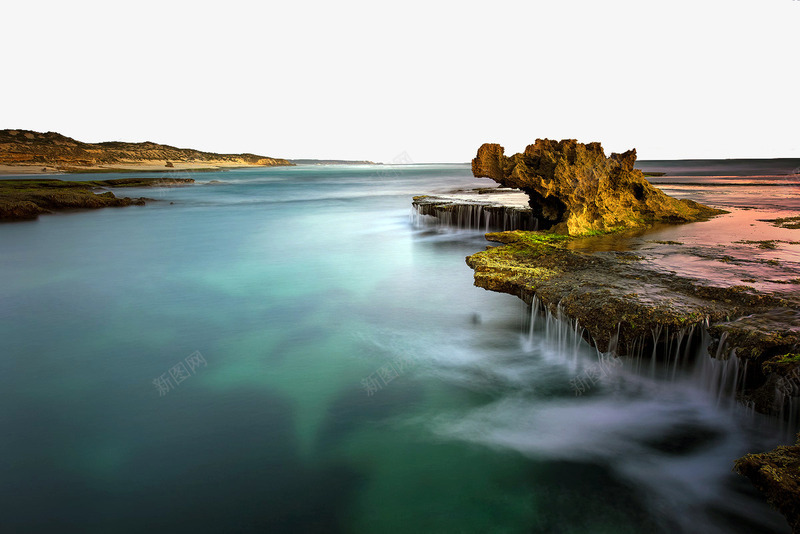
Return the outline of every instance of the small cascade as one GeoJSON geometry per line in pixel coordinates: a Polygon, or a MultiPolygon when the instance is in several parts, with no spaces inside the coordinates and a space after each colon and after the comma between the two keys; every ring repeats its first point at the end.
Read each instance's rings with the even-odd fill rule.
{"type": "MultiPolygon", "coordinates": [[[[627,343],[627,353],[623,355],[624,367],[630,373],[653,380],[673,382],[679,381],[692,383],[712,396],[719,408],[740,410],[745,415],[755,416],[756,412],[756,402],[743,399],[747,384],[749,362],[737,356],[736,349],[727,346],[727,334],[723,333],[717,343],[715,356],[709,354],[712,338],[708,331],[709,323],[707,319],[700,323],[671,332],[667,326],[658,326],[647,336],[627,343]]],[[[546,344],[554,349],[560,357],[577,367],[579,352],[584,339],[584,330],[578,323],[565,315],[560,303],[552,310],[545,306],[535,294],[531,299],[530,318],[527,334],[526,347],[534,346],[535,338],[543,334],[546,344]]],[[[800,427],[800,379],[782,381],[775,389],[775,413],[786,436],[793,437],[800,427]]],[[[598,352],[599,358],[617,356],[619,330],[610,338],[608,351],[604,353],[598,352]]]]}
{"type": "MultiPolygon", "coordinates": [[[[698,332],[704,330],[694,325],[671,332],[668,326],[658,325],[647,335],[628,341],[624,355],[627,365],[633,373],[653,379],[657,379],[674,381],[680,378],[693,360],[707,348],[708,341],[698,336],[698,332]]],[[[618,337],[618,333],[612,337],[612,341],[618,337]]],[[[614,352],[619,353],[615,345],[614,352]]]]}
{"type": "Polygon", "coordinates": [[[725,403],[734,404],[743,391],[745,366],[741,364],[741,359],[736,356],[735,349],[729,351],[724,359],[703,355],[697,360],[694,378],[699,385],[716,397],[718,406],[725,403]]]}
{"type": "Polygon", "coordinates": [[[532,349],[537,339],[541,339],[542,333],[546,345],[559,355],[568,355],[569,361],[577,367],[580,349],[583,342],[584,329],[580,326],[577,320],[572,320],[566,317],[560,304],[556,306],[555,313],[543,307],[539,297],[534,295],[531,300],[530,313],[526,340],[524,344],[527,349],[532,349]],[[542,323],[543,332],[538,332],[537,327],[542,323]],[[540,321],[540,316],[543,316],[543,321],[540,321]]]}
{"type": "Polygon", "coordinates": [[[533,343],[535,328],[537,323],[537,319],[539,315],[540,302],[538,296],[534,295],[531,303],[530,312],[529,324],[526,345],[528,348],[532,347],[533,343]]]}
{"type": "Polygon", "coordinates": [[[782,432],[789,438],[795,436],[800,428],[800,422],[798,418],[800,415],[800,385],[794,380],[784,380],[778,384],[775,390],[774,406],[777,410],[777,416],[781,425],[782,432]]]}
{"type": "Polygon", "coordinates": [[[784,435],[792,437],[797,433],[798,427],[797,423],[798,419],[798,408],[800,408],[800,399],[795,393],[794,395],[788,395],[784,397],[782,393],[780,407],[779,420],[781,424],[781,430],[784,435]]]}
{"type": "Polygon", "coordinates": [[[435,228],[439,231],[458,230],[469,230],[486,232],[518,230],[531,231],[539,230],[538,219],[532,215],[530,208],[463,202],[462,203],[430,197],[425,197],[421,199],[415,199],[412,205],[411,221],[413,226],[417,228],[435,228]]]}

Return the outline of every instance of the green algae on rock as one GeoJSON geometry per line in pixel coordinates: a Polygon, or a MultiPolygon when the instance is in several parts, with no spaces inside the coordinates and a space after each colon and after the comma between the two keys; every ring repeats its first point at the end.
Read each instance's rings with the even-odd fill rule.
{"type": "Polygon", "coordinates": [[[587,336],[602,351],[608,350],[612,336],[616,336],[616,346],[620,354],[629,354],[658,328],[667,327],[674,331],[705,321],[724,321],[728,318],[785,308],[790,305],[782,298],[753,291],[743,286],[721,287],[707,285],[671,273],[654,270],[640,261],[640,257],[629,252],[587,253],[570,249],[567,245],[577,237],[549,233],[517,231],[487,234],[486,239],[504,244],[466,257],[466,262],[474,271],[475,286],[490,290],[513,294],[530,303],[534,295],[553,312],[559,304],[565,315],[577,321],[586,330],[587,336]]]}
{"type": "Polygon", "coordinates": [[[765,221],[779,228],[792,229],[800,229],[800,215],[795,217],[791,217],[779,218],[765,221]]]}
{"type": "Polygon", "coordinates": [[[506,187],[520,188],[529,196],[529,203],[542,229],[552,228],[557,231],[574,235],[596,230],[609,231],[625,228],[648,226],[657,222],[680,223],[704,220],[724,212],[684,199],[672,198],[650,184],[639,169],[634,169],[636,149],[620,154],[613,153],[607,158],[600,143],[583,144],[573,140],[556,141],[547,139],[539,139],[522,153],[506,157],[502,145],[487,143],[482,145],[472,163],[473,176],[490,178],[506,187]]]}
{"type": "Polygon", "coordinates": [[[670,342],[670,336],[705,323],[712,338],[709,353],[726,360],[736,348],[736,356],[748,364],[747,380],[741,384],[738,394],[760,412],[780,414],[789,397],[776,395],[778,389],[797,365],[788,356],[800,351],[800,297],[794,292],[766,292],[742,285],[719,285],[710,280],[699,280],[653,266],[652,257],[625,251],[588,251],[574,248],[575,243],[594,238],[547,233],[517,231],[486,234],[488,240],[504,244],[466,257],[466,262],[474,271],[475,286],[517,296],[530,304],[535,295],[546,309],[578,322],[585,338],[603,352],[612,350],[620,356],[631,356],[656,349],[659,354],[670,342]]]}
{"type": "Polygon", "coordinates": [[[765,495],[769,503],[785,516],[795,534],[800,533],[800,434],[795,445],[778,447],[772,451],[758,454],[748,454],[735,462],[735,471],[749,479],[757,489],[765,495]]]}
{"type": "Polygon", "coordinates": [[[66,181],[55,179],[38,179],[0,180],[0,221],[30,220],[35,219],[41,214],[51,213],[56,210],[75,209],[91,209],[135,205],[144,205],[146,198],[133,199],[128,197],[119,198],[109,191],[98,194],[91,190],[102,187],[146,187],[186,185],[195,182],[189,178],[132,178],[123,179],[88,181],[66,181]]]}

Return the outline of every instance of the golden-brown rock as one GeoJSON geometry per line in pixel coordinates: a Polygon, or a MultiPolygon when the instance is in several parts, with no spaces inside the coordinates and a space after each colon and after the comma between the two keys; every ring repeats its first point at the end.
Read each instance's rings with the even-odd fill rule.
{"type": "Polygon", "coordinates": [[[635,150],[606,157],[600,143],[581,144],[574,140],[557,140],[539,139],[522,153],[507,157],[502,146],[495,144],[483,144],[472,162],[472,173],[477,177],[488,177],[506,187],[519,188],[529,195],[530,205],[540,222],[540,228],[553,228],[558,231],[575,235],[595,231],[611,231],[623,228],[648,226],[657,222],[680,223],[706,219],[722,212],[691,201],[672,198],[650,184],[639,170],[634,169],[636,158],[635,150]]]}

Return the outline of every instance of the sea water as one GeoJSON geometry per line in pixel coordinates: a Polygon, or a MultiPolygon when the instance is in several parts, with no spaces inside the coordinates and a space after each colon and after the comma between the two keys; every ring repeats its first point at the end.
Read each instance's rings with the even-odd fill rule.
{"type": "Polygon", "coordinates": [[[514,297],[474,288],[465,257],[487,246],[481,231],[442,232],[411,224],[411,196],[492,183],[472,178],[468,165],[415,165],[407,166],[306,166],[195,173],[196,185],[114,191],[118,194],[151,197],[146,206],[62,213],[0,227],[0,532],[117,533],[398,532],[479,533],[788,532],[786,524],[731,466],[736,457],[776,445],[779,428],[723,403],[687,372],[667,381],[619,368],[579,393],[573,380],[603,360],[586,344],[566,340],[553,318],[531,325],[527,306],[514,297]]]}

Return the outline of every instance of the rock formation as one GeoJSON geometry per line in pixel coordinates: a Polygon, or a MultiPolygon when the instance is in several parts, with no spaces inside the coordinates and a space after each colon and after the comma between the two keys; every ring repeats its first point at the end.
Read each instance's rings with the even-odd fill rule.
{"type": "Polygon", "coordinates": [[[539,139],[522,153],[507,157],[502,146],[488,143],[481,146],[472,162],[473,176],[490,178],[506,187],[519,188],[528,194],[530,206],[540,221],[540,228],[553,228],[557,231],[574,235],[594,231],[610,231],[622,228],[647,226],[657,222],[680,223],[706,219],[721,212],[688,200],[674,199],[651,185],[640,171],[634,168],[636,157],[635,150],[606,157],[600,143],[581,144],[574,140],[557,140],[539,139]]]}
{"type": "Polygon", "coordinates": [[[213,166],[271,166],[294,165],[287,160],[267,157],[251,154],[218,154],[189,149],[182,149],[150,142],[136,143],[118,142],[84,143],[54,132],[43,133],[21,130],[0,130],[0,165],[45,165],[56,166],[65,170],[77,170],[111,164],[130,164],[134,167],[146,163],[154,163],[163,168],[166,160],[168,168],[178,162],[213,166]]]}
{"type": "Polygon", "coordinates": [[[98,194],[93,191],[98,188],[167,187],[192,184],[195,180],[188,178],[131,178],[125,179],[94,181],[65,181],[54,179],[32,180],[0,180],[0,221],[8,221],[36,219],[39,215],[67,209],[95,209],[105,207],[114,207],[145,204],[146,198],[133,199],[128,197],[118,198],[110,190],[98,194]]]}
{"type": "Polygon", "coordinates": [[[793,534],[800,534],[800,435],[798,441],[794,446],[780,446],[769,452],[757,454],[749,454],[737,461],[734,470],[750,479],[754,486],[764,493],[771,505],[784,515],[792,528],[793,534]]]}

